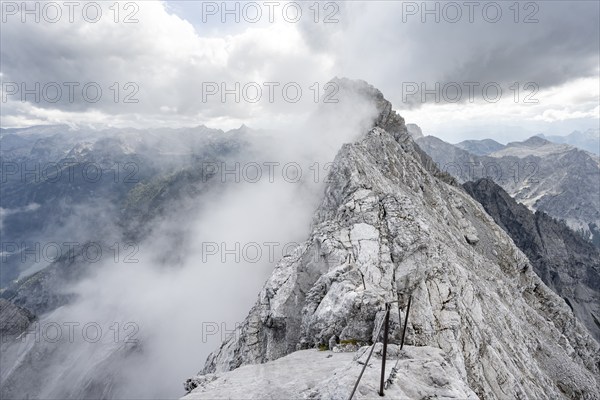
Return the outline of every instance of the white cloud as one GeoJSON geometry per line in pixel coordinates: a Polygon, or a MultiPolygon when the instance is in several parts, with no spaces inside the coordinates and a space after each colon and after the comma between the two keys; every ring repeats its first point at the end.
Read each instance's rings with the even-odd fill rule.
{"type": "MultiPolygon", "coordinates": [[[[54,92],[36,102],[30,94],[27,103],[20,103],[19,93],[8,97],[7,107],[12,113],[5,113],[4,126],[47,118],[48,122],[63,121],[66,117],[78,120],[101,119],[114,124],[114,118],[125,121],[148,117],[149,123],[176,124],[176,118],[163,118],[164,110],[175,111],[181,121],[194,120],[196,124],[222,119],[251,122],[282,113],[303,113],[309,109],[312,97],[311,85],[330,76],[331,60],[325,55],[313,54],[294,24],[284,22],[261,26],[252,25],[240,33],[218,37],[201,37],[190,23],[166,11],[163,2],[142,2],[137,16],[139,24],[115,24],[111,18],[103,18],[97,23],[22,24],[18,21],[9,20],[3,27],[3,70],[5,82],[26,83],[29,89],[36,83],[58,82],[64,94],[55,104],[43,100],[54,97],[54,92]],[[282,86],[289,82],[297,82],[303,91],[302,101],[295,103],[283,101],[282,86]],[[96,103],[86,102],[80,90],[87,82],[97,82],[102,91],[102,98],[96,103]],[[244,94],[254,94],[241,90],[249,83],[248,91],[258,85],[262,91],[262,99],[256,103],[244,100],[244,94]],[[68,102],[67,89],[62,82],[79,82],[80,86],[75,89],[75,102],[68,102]],[[216,82],[219,93],[203,98],[202,93],[207,82],[216,82]],[[239,82],[239,102],[230,94],[222,102],[221,89],[235,89],[239,82]],[[273,102],[268,102],[268,82],[277,82],[273,102]],[[138,103],[124,103],[125,98],[130,93],[138,103]],[[119,83],[119,101],[115,103],[115,82],[119,83]],[[135,84],[126,87],[127,81],[135,84]]],[[[104,13],[110,16],[109,3],[103,3],[104,13]]]]}
{"type": "Polygon", "coordinates": [[[537,103],[525,103],[525,95],[533,94],[532,90],[520,91],[519,101],[515,101],[514,92],[510,90],[503,94],[499,102],[493,103],[480,100],[471,104],[445,104],[427,103],[419,109],[398,110],[408,121],[419,123],[425,134],[432,135],[454,142],[469,138],[481,139],[491,137],[500,142],[519,140],[543,132],[554,132],[558,129],[564,133],[568,133],[572,130],[598,125],[599,111],[598,103],[600,96],[600,79],[596,77],[576,79],[554,87],[541,89],[528,100],[537,100],[537,103]],[[554,126],[556,122],[569,122],[570,119],[574,124],[572,128],[566,128],[563,124],[554,126]]]}
{"type": "MultiPolygon", "coordinates": [[[[105,17],[94,25],[78,19],[76,23],[40,24],[23,24],[12,18],[2,26],[2,77],[5,82],[97,82],[104,91],[99,103],[84,102],[80,92],[77,101],[21,103],[12,96],[3,106],[2,126],[19,126],[43,123],[88,123],[118,126],[189,126],[205,124],[226,129],[241,125],[269,128],[300,118],[314,107],[314,82],[322,84],[335,75],[364,79],[381,89],[403,115],[438,132],[442,124],[461,122],[453,130],[479,125],[480,120],[497,123],[508,117],[513,125],[527,125],[533,120],[539,123],[534,130],[556,121],[588,120],[588,125],[595,122],[593,102],[598,103],[598,44],[597,4],[590,2],[539,2],[538,24],[514,23],[513,11],[503,2],[503,17],[497,24],[485,21],[480,10],[476,10],[473,23],[468,22],[466,13],[456,25],[441,18],[438,24],[429,15],[426,23],[421,23],[421,14],[407,15],[403,2],[334,2],[340,9],[320,9],[319,22],[315,24],[312,3],[303,3],[303,18],[297,23],[286,22],[277,11],[274,23],[268,23],[265,14],[259,23],[220,23],[220,14],[203,23],[201,2],[188,3],[148,1],[140,2],[135,24],[113,23],[109,2],[103,4],[105,17]],[[488,104],[477,94],[478,101],[472,104],[462,101],[458,104],[421,104],[405,97],[407,83],[423,84],[428,89],[450,82],[499,83],[505,92],[500,103],[488,104]],[[525,106],[508,102],[510,87],[515,82],[533,82],[540,86],[540,105],[525,106]],[[243,95],[244,85],[255,81],[263,94],[261,100],[255,103],[229,95],[222,101],[220,83],[227,89],[233,89],[239,81],[239,93],[243,95]],[[286,101],[282,94],[283,84],[297,81],[302,90],[302,100],[297,103],[286,101]],[[217,82],[219,93],[203,98],[203,83],[217,82]],[[274,92],[274,101],[270,103],[268,82],[279,82],[274,92]],[[135,92],[138,103],[123,103],[124,97],[135,92]],[[119,82],[119,102],[113,102],[114,91],[113,82],[119,82]],[[340,22],[325,24],[322,20],[331,14],[340,22]],[[138,86],[124,87],[128,81],[138,86]]],[[[252,93],[254,85],[246,87],[252,93]]]]}

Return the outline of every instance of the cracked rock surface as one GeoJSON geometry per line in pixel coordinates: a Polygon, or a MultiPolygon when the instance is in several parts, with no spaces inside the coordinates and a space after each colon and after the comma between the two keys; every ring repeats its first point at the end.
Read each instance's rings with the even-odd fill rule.
{"type": "MultiPolygon", "coordinates": [[[[390,321],[390,343],[398,343],[401,333],[400,324],[409,296],[412,300],[406,340],[406,345],[434,348],[431,360],[443,358],[449,366],[441,368],[446,380],[459,379],[465,399],[473,395],[488,399],[524,398],[541,399],[600,399],[599,345],[573,315],[568,305],[542,282],[523,253],[477,202],[460,188],[444,182],[437,172],[423,163],[423,156],[408,134],[403,119],[392,110],[375,121],[375,126],[356,143],[344,145],[335,159],[322,202],[316,213],[310,237],[291,254],[280,261],[261,291],[258,299],[238,331],[209,356],[202,374],[216,374],[217,378],[239,368],[261,368],[258,364],[273,362],[300,350],[326,346],[334,334],[341,341],[377,342],[376,331],[384,314],[384,302],[394,301],[390,321]]],[[[320,381],[313,390],[327,398],[331,384],[320,381]]],[[[376,385],[372,380],[360,385],[359,391],[371,393],[366,385],[376,385]]],[[[406,375],[414,373],[412,363],[403,363],[406,375]]],[[[243,397],[254,397],[253,389],[248,389],[243,397]]]]}

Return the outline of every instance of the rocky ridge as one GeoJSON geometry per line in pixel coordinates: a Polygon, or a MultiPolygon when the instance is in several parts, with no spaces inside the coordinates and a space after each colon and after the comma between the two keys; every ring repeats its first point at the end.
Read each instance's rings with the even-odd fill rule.
{"type": "MultiPolygon", "coordinates": [[[[317,211],[310,237],[291,254],[280,261],[260,293],[258,300],[237,332],[209,357],[202,372],[227,379],[237,368],[272,362],[300,350],[328,346],[330,339],[378,342],[375,331],[384,314],[384,302],[398,301],[391,315],[390,343],[397,343],[401,333],[399,327],[408,298],[413,296],[406,344],[437,348],[467,387],[480,398],[590,398],[599,398],[600,347],[585,328],[573,315],[568,305],[542,282],[523,253],[477,202],[461,189],[436,177],[441,175],[410,138],[403,120],[377,90],[359,81],[363,93],[376,92],[373,98],[381,112],[371,129],[356,143],[343,145],[334,162],[322,203],[317,211]]],[[[317,384],[303,398],[315,398],[330,393],[330,386],[317,384]]],[[[347,396],[351,388],[335,378],[330,385],[338,385],[337,391],[347,396]]],[[[248,390],[244,397],[259,398],[258,394],[248,390]]],[[[190,396],[199,396],[203,389],[197,387],[190,396]]]]}

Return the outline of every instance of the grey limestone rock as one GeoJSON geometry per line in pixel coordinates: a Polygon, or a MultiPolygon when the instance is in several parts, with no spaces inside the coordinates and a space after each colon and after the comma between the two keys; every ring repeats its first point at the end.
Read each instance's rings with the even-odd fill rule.
{"type": "MultiPolygon", "coordinates": [[[[398,343],[401,335],[400,325],[409,296],[412,300],[406,345],[435,347],[468,390],[483,399],[528,398],[544,399],[600,397],[600,347],[583,325],[575,318],[565,301],[548,288],[535,273],[528,259],[503,229],[462,189],[439,179],[434,166],[426,165],[399,116],[383,107],[374,127],[355,143],[344,145],[335,159],[321,205],[317,210],[309,238],[279,262],[239,331],[208,357],[203,373],[222,373],[257,364],[272,362],[295,352],[297,348],[314,348],[336,334],[342,340],[353,340],[368,343],[382,341],[374,335],[384,315],[384,302],[397,301],[391,314],[390,343],[398,343]]],[[[326,393],[324,383],[318,393],[326,393]]],[[[385,104],[376,96],[377,104],[385,104]]]]}

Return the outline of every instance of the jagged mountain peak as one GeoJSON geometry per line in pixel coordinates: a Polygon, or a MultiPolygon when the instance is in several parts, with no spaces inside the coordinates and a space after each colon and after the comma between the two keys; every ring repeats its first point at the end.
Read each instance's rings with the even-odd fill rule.
{"type": "Polygon", "coordinates": [[[406,124],[409,133],[414,140],[424,137],[422,130],[417,124],[409,123],[411,124],[406,124]]]}
{"type": "MultiPolygon", "coordinates": [[[[402,135],[389,132],[381,124],[371,129],[357,141],[343,146],[335,159],[328,178],[328,183],[309,238],[290,255],[280,261],[260,293],[258,300],[237,332],[208,358],[203,373],[218,377],[240,367],[274,361],[298,350],[327,346],[332,337],[349,342],[377,342],[376,328],[383,317],[385,301],[398,301],[391,316],[390,341],[397,344],[400,334],[400,323],[409,295],[413,300],[408,327],[407,345],[439,348],[459,377],[474,393],[483,398],[563,398],[600,396],[598,380],[599,345],[570,313],[569,307],[539,279],[525,256],[507,235],[466,192],[437,178],[423,161],[418,146],[413,145],[404,125],[402,135]]],[[[329,397],[325,393],[337,392],[333,398],[346,398],[351,388],[335,381],[336,389],[315,387],[303,393],[306,398],[329,397]]],[[[193,394],[200,399],[203,388],[199,387],[193,394]]],[[[197,382],[201,387],[207,378],[198,378],[197,382]]]]}
{"type": "MultiPolygon", "coordinates": [[[[431,158],[417,145],[409,129],[417,130],[422,133],[420,128],[414,124],[409,124],[410,128],[405,122],[404,118],[394,110],[391,102],[387,100],[381,91],[370,84],[363,80],[353,80],[346,78],[336,78],[330,81],[338,86],[339,90],[339,103],[329,104],[327,105],[336,107],[346,102],[355,103],[357,99],[370,105],[374,108],[373,117],[365,132],[376,127],[380,128],[392,136],[395,141],[405,150],[413,154],[426,169],[436,177],[450,184],[456,184],[455,180],[448,174],[441,171],[431,158]]],[[[323,107],[322,111],[330,111],[329,107],[323,107]]]]}
{"type": "Polygon", "coordinates": [[[529,138],[528,139],[521,142],[511,142],[507,144],[507,147],[530,147],[534,148],[539,147],[550,144],[552,144],[551,142],[539,136],[533,136],[529,138]]]}
{"type": "Polygon", "coordinates": [[[352,101],[358,97],[371,103],[375,106],[376,114],[374,122],[374,126],[380,127],[393,134],[399,140],[406,140],[408,133],[406,128],[404,119],[393,109],[391,102],[386,99],[381,91],[370,84],[363,80],[355,80],[335,77],[330,82],[336,85],[339,91],[338,99],[342,103],[352,101]]]}
{"type": "Polygon", "coordinates": [[[337,77],[337,76],[330,80],[331,83],[335,84],[341,93],[360,93],[377,100],[384,101],[385,99],[381,91],[372,85],[365,81],[360,79],[352,79],[344,77],[337,77]]]}

